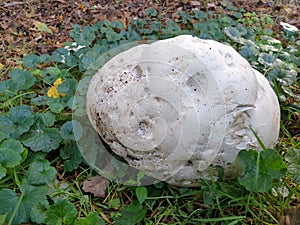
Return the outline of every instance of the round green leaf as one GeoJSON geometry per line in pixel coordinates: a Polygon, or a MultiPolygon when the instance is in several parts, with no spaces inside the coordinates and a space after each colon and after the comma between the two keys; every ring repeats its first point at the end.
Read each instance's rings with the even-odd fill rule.
{"type": "Polygon", "coordinates": [[[51,167],[49,161],[45,160],[37,160],[31,164],[28,170],[27,177],[28,183],[34,185],[39,185],[46,184],[50,182],[55,178],[56,174],[56,169],[53,167],[51,167]]]}
{"type": "Polygon", "coordinates": [[[244,41],[244,39],[242,38],[239,30],[233,27],[225,27],[224,30],[225,33],[229,38],[238,43],[243,43],[244,41]]]}
{"type": "Polygon", "coordinates": [[[36,151],[50,152],[50,151],[59,147],[61,141],[61,137],[58,129],[54,128],[37,128],[35,129],[34,129],[22,136],[21,140],[24,145],[31,148],[31,150],[36,151]]]}
{"type": "Polygon", "coordinates": [[[22,60],[24,66],[30,68],[36,68],[36,67],[40,62],[41,64],[41,60],[40,57],[34,54],[31,54],[24,56],[22,60]]]}
{"type": "Polygon", "coordinates": [[[59,198],[59,199],[56,200],[54,205],[51,205],[46,212],[46,218],[45,220],[47,225],[66,225],[73,224],[75,220],[77,215],[77,211],[74,205],[70,202],[68,200],[59,198]]]}

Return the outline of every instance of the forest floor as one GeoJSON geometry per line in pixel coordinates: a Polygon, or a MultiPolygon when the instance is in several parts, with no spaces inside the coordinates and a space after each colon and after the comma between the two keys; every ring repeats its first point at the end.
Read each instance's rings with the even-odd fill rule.
{"type": "MultiPolygon", "coordinates": [[[[232,13],[223,9],[227,6],[231,4],[240,10],[242,8],[249,12],[255,12],[258,16],[266,14],[270,15],[274,21],[277,21],[276,26],[281,22],[286,22],[296,26],[300,24],[300,0],[277,0],[273,1],[269,0],[237,0],[194,1],[186,0],[182,1],[174,0],[148,0],[144,1],[140,0],[88,0],[84,1],[70,0],[55,0],[51,1],[29,0],[2,0],[0,3],[0,66],[4,75],[11,68],[18,67],[23,56],[30,53],[41,54],[53,52],[57,47],[62,47],[64,42],[71,40],[68,34],[74,24],[85,25],[90,25],[95,23],[100,20],[107,19],[111,21],[119,20],[123,22],[125,26],[128,24],[129,20],[144,16],[146,8],[155,8],[163,19],[170,18],[175,20],[179,18],[176,10],[180,10],[191,13],[194,9],[214,11],[218,13],[232,13]]],[[[280,27],[273,27],[275,30],[280,27]]]]}

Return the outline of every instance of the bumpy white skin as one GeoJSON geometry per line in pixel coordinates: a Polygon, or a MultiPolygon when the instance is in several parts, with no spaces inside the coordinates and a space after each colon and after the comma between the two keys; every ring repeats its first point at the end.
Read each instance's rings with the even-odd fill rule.
{"type": "Polygon", "coordinates": [[[102,138],[116,154],[121,156],[132,166],[138,169],[145,170],[146,174],[160,180],[179,186],[199,186],[199,180],[203,178],[210,179],[210,172],[217,166],[222,166],[225,170],[225,178],[232,178],[237,176],[236,156],[241,149],[251,148],[261,149],[250,127],[255,131],[267,147],[272,147],[278,140],[280,115],[279,105],[275,94],[264,76],[252,68],[247,61],[238,54],[232,47],[210,40],[204,40],[188,35],[182,35],[177,37],[155,42],[149,45],[140,45],[130,49],[118,55],[105,64],[91,80],[87,95],[87,112],[92,124],[102,138]]]}

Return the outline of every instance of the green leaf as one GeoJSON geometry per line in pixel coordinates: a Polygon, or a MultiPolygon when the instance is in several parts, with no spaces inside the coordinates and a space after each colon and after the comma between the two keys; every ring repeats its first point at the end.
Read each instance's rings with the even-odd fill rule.
{"type": "Polygon", "coordinates": [[[11,168],[16,166],[20,164],[22,160],[22,156],[23,148],[22,144],[18,141],[13,139],[11,139],[4,141],[0,146],[0,179],[4,177],[6,174],[7,168],[11,168]]]}
{"type": "Polygon", "coordinates": [[[5,167],[0,164],[0,180],[4,177],[6,176],[7,170],[5,167]]]}
{"type": "Polygon", "coordinates": [[[61,76],[61,72],[62,73],[60,69],[56,67],[47,67],[44,71],[43,76],[44,81],[50,84],[53,84],[56,80],[57,78],[61,76]]]}
{"type": "Polygon", "coordinates": [[[7,148],[0,146],[0,162],[2,166],[9,167],[16,167],[14,166],[18,165],[22,158],[19,153],[14,150],[15,149],[7,148]]]}
{"type": "Polygon", "coordinates": [[[48,127],[53,126],[56,120],[56,118],[55,114],[52,114],[54,113],[48,111],[48,112],[43,113],[39,113],[35,115],[35,120],[39,122],[41,126],[46,127],[48,127]]]}
{"type": "Polygon", "coordinates": [[[50,206],[46,212],[46,217],[45,221],[47,225],[60,225],[65,224],[63,225],[73,224],[75,220],[77,215],[77,211],[75,207],[72,203],[65,199],[60,198],[56,200],[55,199],[55,204],[50,206]]]}
{"type": "Polygon", "coordinates": [[[190,22],[192,19],[192,17],[187,13],[183,11],[179,11],[177,12],[179,16],[180,16],[183,23],[186,24],[190,23],[190,22]]]}
{"type": "Polygon", "coordinates": [[[160,30],[163,26],[160,22],[156,21],[152,21],[154,22],[151,22],[150,27],[151,30],[156,31],[156,32],[160,30]]]}
{"type": "Polygon", "coordinates": [[[77,85],[77,81],[75,79],[71,78],[66,78],[63,83],[59,85],[57,89],[59,93],[63,93],[67,94],[67,98],[68,96],[69,98],[74,95],[77,85]]]}
{"type": "Polygon", "coordinates": [[[60,113],[64,110],[65,106],[62,104],[58,102],[56,102],[52,103],[51,100],[46,102],[48,103],[46,104],[48,104],[51,111],[51,112],[56,113],[60,113]]]}
{"type": "Polygon", "coordinates": [[[259,56],[258,61],[259,62],[265,66],[268,67],[272,67],[276,66],[279,62],[280,60],[277,59],[274,55],[265,53],[261,53],[259,56]]]}
{"type": "Polygon", "coordinates": [[[148,192],[146,187],[138,186],[140,187],[136,187],[136,194],[137,198],[141,205],[144,201],[145,201],[148,195],[148,192]]]}
{"type": "Polygon", "coordinates": [[[39,31],[48,33],[52,33],[52,32],[45,23],[40,22],[36,22],[34,23],[36,27],[39,31]]]}
{"type": "Polygon", "coordinates": [[[244,40],[241,35],[239,30],[234,27],[225,27],[224,30],[224,32],[229,38],[238,43],[243,43],[244,41],[244,40]]]}
{"type": "Polygon", "coordinates": [[[64,63],[66,58],[69,54],[68,50],[64,48],[59,48],[55,50],[52,54],[52,58],[53,58],[55,62],[64,63]]]}
{"type": "Polygon", "coordinates": [[[99,216],[97,212],[92,212],[88,214],[86,218],[80,218],[77,222],[76,220],[75,225],[105,225],[105,223],[103,219],[99,216]]]}
{"type": "Polygon", "coordinates": [[[112,28],[123,29],[124,27],[123,23],[119,21],[112,21],[110,25],[112,28]]]}
{"type": "Polygon", "coordinates": [[[46,214],[47,209],[49,208],[49,204],[48,201],[43,201],[33,206],[30,213],[31,221],[36,223],[39,224],[45,224],[46,214]]]}
{"type": "Polygon", "coordinates": [[[31,148],[32,151],[37,151],[50,152],[50,151],[58,148],[60,144],[61,140],[61,137],[58,129],[56,128],[47,128],[39,129],[41,128],[36,128],[27,133],[22,136],[21,140],[24,145],[31,148]]]}
{"type": "Polygon", "coordinates": [[[22,143],[26,146],[31,148],[34,151],[38,151],[49,152],[54,149],[58,148],[61,141],[61,137],[58,129],[56,128],[50,128],[48,127],[53,125],[55,121],[55,115],[49,112],[45,112],[47,113],[42,113],[38,114],[35,116],[36,122],[30,131],[24,134],[21,138],[22,143]]]}
{"type": "Polygon", "coordinates": [[[64,169],[66,172],[70,172],[78,168],[81,162],[83,162],[83,159],[81,154],[79,150],[76,142],[73,141],[68,143],[60,150],[60,155],[65,162],[64,163],[64,169]]]}
{"type": "Polygon", "coordinates": [[[6,138],[12,138],[16,139],[24,133],[28,131],[34,122],[33,110],[30,106],[22,105],[23,106],[18,106],[11,108],[8,115],[0,115],[0,132],[6,134],[6,138]]]}
{"type": "Polygon", "coordinates": [[[75,140],[74,136],[73,129],[72,121],[68,121],[66,122],[61,126],[60,131],[61,137],[65,140],[75,140]]]}
{"type": "Polygon", "coordinates": [[[82,66],[84,69],[88,69],[89,66],[96,61],[99,56],[99,54],[95,52],[91,51],[88,52],[82,56],[81,60],[82,66]]]}
{"type": "Polygon", "coordinates": [[[2,148],[7,149],[5,150],[9,149],[13,150],[15,152],[20,154],[23,153],[24,149],[22,144],[18,140],[12,139],[7,139],[9,140],[5,140],[0,146],[2,148]]]}
{"type": "Polygon", "coordinates": [[[36,68],[36,67],[40,62],[41,64],[41,60],[40,57],[34,54],[31,54],[24,56],[22,60],[24,66],[30,68],[36,68]]]}
{"type": "MultiPolygon", "coordinates": [[[[4,189],[0,190],[0,215],[7,215],[6,217],[6,221],[8,222],[11,216],[14,209],[17,205],[19,200],[19,196],[13,190],[9,189],[4,189]]],[[[15,222],[14,224],[16,224],[15,222]]]]}
{"type": "Polygon", "coordinates": [[[52,181],[56,176],[56,169],[53,167],[51,167],[49,161],[45,160],[38,160],[34,162],[33,162],[30,166],[27,173],[27,180],[29,184],[36,185],[41,185],[46,184],[52,181]]]}
{"type": "Polygon", "coordinates": [[[146,214],[147,210],[137,201],[134,201],[124,209],[120,211],[121,215],[123,215],[115,220],[115,225],[123,225],[128,224],[132,225],[137,224],[143,220],[146,214]]]}
{"type": "Polygon", "coordinates": [[[32,207],[42,202],[46,202],[46,194],[48,194],[48,188],[44,186],[39,186],[39,187],[28,185],[27,183],[23,183],[20,188],[21,194],[20,196],[15,193],[15,191],[8,189],[2,189],[0,192],[0,214],[7,214],[6,220],[8,223],[15,209],[16,213],[13,219],[12,223],[17,225],[26,222],[30,220],[30,214],[32,207]]]}
{"type": "Polygon", "coordinates": [[[49,191],[48,187],[44,186],[33,186],[26,183],[23,183],[20,188],[22,195],[23,193],[23,198],[17,214],[16,218],[26,215],[26,221],[23,222],[27,222],[30,218],[30,214],[32,207],[38,204],[47,202],[47,200],[46,196],[49,192],[49,191]]]}
{"type": "Polygon", "coordinates": [[[197,9],[195,10],[194,11],[194,15],[196,19],[199,19],[199,21],[202,21],[207,18],[207,13],[204,12],[197,9]]]}
{"type": "Polygon", "coordinates": [[[78,64],[78,60],[75,56],[71,55],[68,55],[65,59],[66,65],[69,67],[73,67],[77,65],[78,64]]]}
{"type": "Polygon", "coordinates": [[[7,215],[0,215],[0,224],[4,224],[5,220],[7,215]]]}
{"type": "Polygon", "coordinates": [[[295,182],[298,182],[296,183],[300,184],[300,150],[298,149],[293,148],[289,148],[285,157],[285,160],[289,163],[288,166],[288,171],[292,176],[295,182]]]}
{"type": "Polygon", "coordinates": [[[267,149],[263,151],[262,151],[260,155],[261,157],[261,167],[263,168],[263,172],[267,174],[273,178],[274,179],[279,179],[283,176],[285,175],[287,169],[282,157],[276,151],[272,149],[267,149]]]}
{"type": "Polygon", "coordinates": [[[156,9],[152,8],[148,8],[145,10],[145,14],[149,16],[153,16],[154,17],[158,15],[158,13],[156,9]]]}
{"type": "Polygon", "coordinates": [[[109,208],[117,209],[120,208],[121,204],[120,198],[114,198],[116,199],[111,199],[109,202],[109,208]]]}
{"type": "Polygon", "coordinates": [[[32,74],[30,71],[19,69],[12,69],[8,74],[8,75],[11,79],[13,87],[11,87],[17,90],[27,90],[32,87],[35,83],[36,79],[32,74]]]}
{"type": "Polygon", "coordinates": [[[265,192],[271,189],[273,185],[273,179],[278,179],[284,175],[286,171],[286,166],[282,158],[275,150],[271,149],[267,149],[260,152],[253,150],[243,150],[239,152],[238,157],[238,161],[244,170],[243,175],[238,179],[241,185],[243,185],[246,189],[250,191],[265,192]]]}
{"type": "MultiPolygon", "coordinates": [[[[1,142],[5,139],[6,135],[3,131],[1,132],[0,133],[0,142],[1,142]]],[[[1,116],[0,118],[1,120],[1,116]]]]}
{"type": "Polygon", "coordinates": [[[48,54],[44,54],[40,56],[41,61],[45,63],[50,63],[52,59],[52,57],[48,54]]]}
{"type": "Polygon", "coordinates": [[[65,140],[76,140],[80,137],[82,133],[82,129],[81,124],[74,120],[71,121],[68,121],[65,123],[63,125],[60,129],[60,133],[62,138],[65,140]],[[76,136],[75,138],[74,131],[75,129],[76,131],[76,136]]]}

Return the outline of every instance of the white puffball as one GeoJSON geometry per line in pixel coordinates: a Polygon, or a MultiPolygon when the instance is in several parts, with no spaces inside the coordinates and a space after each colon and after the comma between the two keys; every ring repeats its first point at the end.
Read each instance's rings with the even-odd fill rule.
{"type": "Polygon", "coordinates": [[[122,157],[132,166],[140,170],[144,170],[148,176],[179,186],[199,186],[199,179],[210,179],[210,172],[216,175],[215,166],[222,166],[225,170],[225,178],[234,178],[238,175],[237,155],[241,149],[261,149],[251,129],[252,128],[267,147],[272,147],[277,142],[279,131],[280,113],[279,104],[277,98],[265,77],[251,67],[249,63],[231,47],[212,40],[204,40],[188,35],[182,35],[177,37],[137,46],[119,54],[106,63],[91,80],[87,95],[87,113],[92,124],[102,138],[110,147],[113,152],[122,157]]]}

